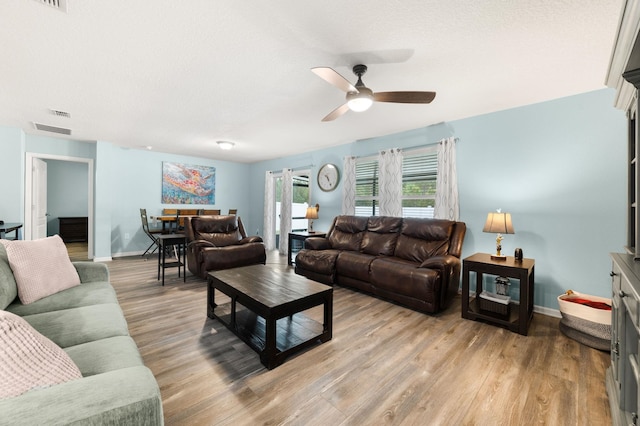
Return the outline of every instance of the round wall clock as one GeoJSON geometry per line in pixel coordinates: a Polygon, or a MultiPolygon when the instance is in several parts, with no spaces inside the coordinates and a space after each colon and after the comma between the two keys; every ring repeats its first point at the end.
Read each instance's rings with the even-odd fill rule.
{"type": "Polygon", "coordinates": [[[337,187],[340,177],[338,168],[333,164],[327,163],[320,167],[317,178],[317,182],[320,189],[326,192],[333,191],[337,187]]]}

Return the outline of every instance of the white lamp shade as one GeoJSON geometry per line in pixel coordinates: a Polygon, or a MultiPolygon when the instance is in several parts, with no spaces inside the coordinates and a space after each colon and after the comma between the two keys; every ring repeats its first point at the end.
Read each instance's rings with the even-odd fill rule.
{"type": "Polygon", "coordinates": [[[510,213],[490,212],[487,217],[483,230],[483,232],[493,233],[508,234],[515,234],[510,213]]]}

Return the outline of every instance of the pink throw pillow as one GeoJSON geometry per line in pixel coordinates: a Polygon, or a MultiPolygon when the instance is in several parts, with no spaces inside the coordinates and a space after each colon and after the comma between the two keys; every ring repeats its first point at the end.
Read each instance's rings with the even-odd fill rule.
{"type": "Polygon", "coordinates": [[[69,258],[67,250],[62,240],[58,235],[31,241],[9,240],[0,240],[6,249],[8,260],[16,281],[18,296],[22,304],[28,304],[66,289],[79,285],[80,281],[79,275],[69,258]]]}
{"type": "Polygon", "coordinates": [[[61,383],[82,378],[81,372],[66,352],[36,330],[22,318],[14,314],[4,311],[0,311],[0,399],[15,397],[33,389],[44,388],[61,383]]]}

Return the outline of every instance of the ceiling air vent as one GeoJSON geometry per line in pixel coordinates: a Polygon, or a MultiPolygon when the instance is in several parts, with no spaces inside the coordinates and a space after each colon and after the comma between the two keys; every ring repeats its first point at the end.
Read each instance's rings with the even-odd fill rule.
{"type": "Polygon", "coordinates": [[[36,129],[42,131],[50,132],[55,133],[66,135],[71,135],[71,130],[69,129],[52,126],[42,124],[38,123],[33,123],[36,129]]]}
{"type": "Polygon", "coordinates": [[[50,113],[56,116],[60,117],[71,118],[70,113],[63,111],[59,110],[49,109],[50,113]]]}
{"type": "Polygon", "coordinates": [[[47,5],[66,13],[67,11],[67,0],[34,0],[39,3],[47,5]]]}

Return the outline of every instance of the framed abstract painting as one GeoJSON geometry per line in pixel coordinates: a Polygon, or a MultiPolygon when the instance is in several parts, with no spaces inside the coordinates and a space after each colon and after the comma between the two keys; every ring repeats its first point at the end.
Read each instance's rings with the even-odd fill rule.
{"type": "Polygon", "coordinates": [[[215,204],[215,167],[182,164],[173,162],[163,162],[162,173],[162,204],[200,204],[211,205],[215,204]]]}

